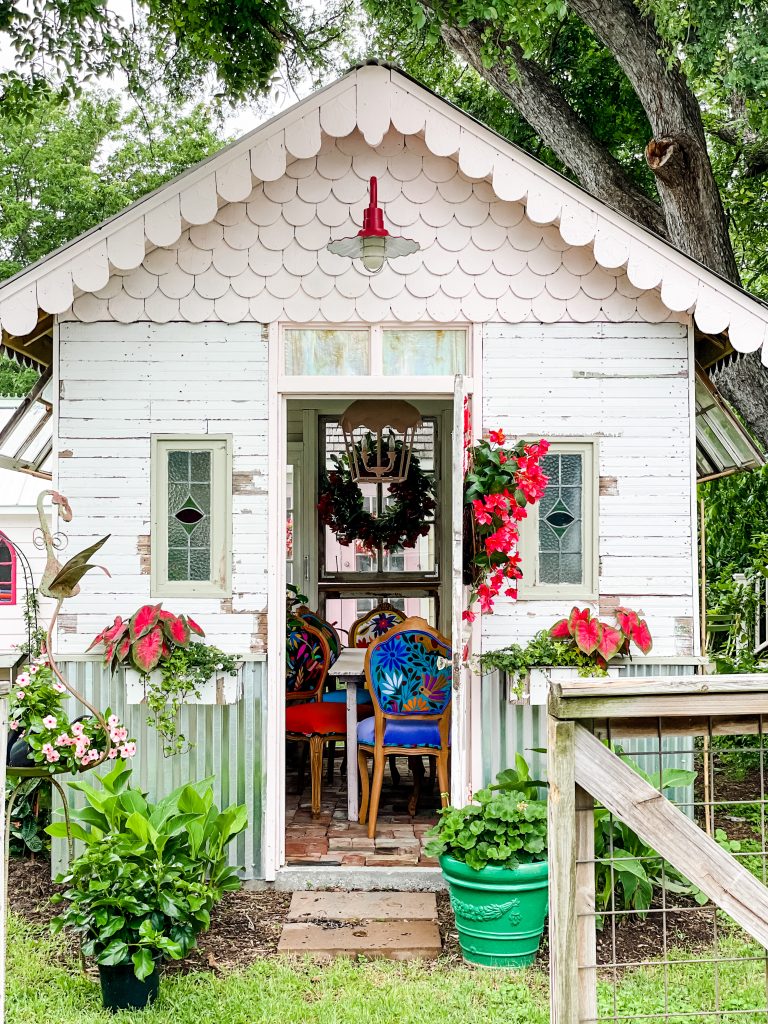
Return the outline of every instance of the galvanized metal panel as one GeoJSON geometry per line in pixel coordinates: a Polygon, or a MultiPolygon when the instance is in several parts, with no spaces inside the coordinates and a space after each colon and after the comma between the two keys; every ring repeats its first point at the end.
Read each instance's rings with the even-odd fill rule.
{"type": "MultiPolygon", "coordinates": [[[[243,879],[263,878],[262,845],[265,781],[265,767],[263,763],[266,687],[266,662],[249,660],[243,666],[243,697],[233,705],[186,705],[181,712],[180,729],[194,744],[188,752],[164,758],[157,732],[147,724],[146,708],[141,705],[128,705],[125,700],[125,686],[122,670],[113,677],[96,659],[62,662],[63,675],[97,708],[109,708],[122,719],[137,742],[137,756],[133,759],[134,779],[154,800],[186,782],[212,777],[215,799],[220,808],[235,803],[245,803],[248,813],[248,827],[230,846],[230,863],[240,868],[243,879]]],[[[52,867],[54,874],[66,866],[66,850],[63,842],[53,841],[52,867]]],[[[72,699],[67,710],[75,718],[83,709],[72,699]]],[[[81,806],[83,801],[79,794],[72,793],[72,805],[81,806]]]]}
{"type": "MultiPolygon", "coordinates": [[[[546,754],[541,752],[547,747],[546,707],[538,705],[518,705],[509,702],[509,686],[504,673],[495,672],[484,676],[482,683],[483,784],[491,783],[501,770],[514,765],[515,754],[520,753],[527,759],[533,778],[546,778],[546,754]]],[[[663,736],[661,750],[661,772],[673,768],[693,770],[693,740],[689,737],[663,736]]],[[[625,752],[648,772],[659,771],[659,742],[656,737],[638,738],[617,739],[625,752]]],[[[689,675],[695,672],[695,664],[670,664],[632,662],[619,668],[620,677],[635,678],[663,675],[689,675]]],[[[692,813],[693,787],[671,789],[666,795],[688,813],[692,813]]]]}

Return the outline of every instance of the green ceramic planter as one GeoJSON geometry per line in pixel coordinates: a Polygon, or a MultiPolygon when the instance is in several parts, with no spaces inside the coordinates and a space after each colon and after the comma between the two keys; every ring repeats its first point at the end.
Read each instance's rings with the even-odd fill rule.
{"type": "Polygon", "coordinates": [[[533,963],[539,947],[548,905],[548,865],[546,861],[525,864],[514,870],[489,865],[478,872],[447,854],[440,857],[440,863],[448,885],[464,959],[470,963],[483,966],[517,968],[533,963]]]}

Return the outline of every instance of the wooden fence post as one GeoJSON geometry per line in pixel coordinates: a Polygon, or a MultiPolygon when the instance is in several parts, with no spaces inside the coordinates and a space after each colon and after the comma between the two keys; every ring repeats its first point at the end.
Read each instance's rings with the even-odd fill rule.
{"type": "Polygon", "coordinates": [[[549,902],[550,1003],[550,1024],[579,1024],[579,978],[576,941],[576,816],[575,793],[575,727],[572,721],[560,721],[550,716],[548,720],[548,775],[549,787],[548,812],[549,902]]]}
{"type": "Polygon", "coordinates": [[[577,784],[575,790],[576,840],[576,958],[578,970],[578,987],[579,995],[578,1018],[581,1023],[597,1020],[597,974],[595,900],[595,864],[594,801],[590,794],[577,784]]]}

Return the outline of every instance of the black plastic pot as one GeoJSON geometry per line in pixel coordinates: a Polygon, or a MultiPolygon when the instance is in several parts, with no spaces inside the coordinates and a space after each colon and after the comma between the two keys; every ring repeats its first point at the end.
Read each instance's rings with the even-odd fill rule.
{"type": "Polygon", "coordinates": [[[36,763],[33,758],[31,749],[28,743],[21,737],[14,740],[9,746],[7,753],[7,764],[9,767],[22,768],[34,767],[36,763]]]}
{"type": "Polygon", "coordinates": [[[104,1008],[113,1011],[128,1009],[141,1009],[152,1003],[157,997],[159,985],[159,973],[156,967],[150,976],[143,980],[138,979],[135,974],[133,963],[129,962],[112,966],[98,965],[103,1003],[104,1008]]]}

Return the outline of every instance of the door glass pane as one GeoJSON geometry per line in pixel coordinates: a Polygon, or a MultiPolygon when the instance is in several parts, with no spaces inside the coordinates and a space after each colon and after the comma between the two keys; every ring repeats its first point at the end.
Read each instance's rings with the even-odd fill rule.
{"type": "Polygon", "coordinates": [[[369,373],[369,332],[365,330],[341,330],[289,329],[284,332],[285,360],[285,373],[289,375],[362,375],[369,373]]]}
{"type": "Polygon", "coordinates": [[[411,329],[407,330],[383,330],[383,373],[389,375],[451,375],[465,372],[466,354],[466,332],[462,330],[411,329]]]}
{"type": "Polygon", "coordinates": [[[541,460],[542,471],[549,477],[549,483],[539,505],[539,582],[543,584],[581,584],[583,580],[583,456],[577,453],[550,453],[541,460]]]}
{"type": "Polygon", "coordinates": [[[327,595],[324,602],[324,617],[342,632],[342,640],[346,645],[349,628],[356,619],[385,602],[402,611],[408,616],[419,616],[426,619],[429,624],[436,628],[437,604],[434,596],[415,596],[366,594],[343,597],[327,595]]]}
{"type": "Polygon", "coordinates": [[[168,580],[173,581],[204,581],[211,579],[211,507],[212,459],[210,451],[175,450],[167,452],[168,522],[168,580]]]}

